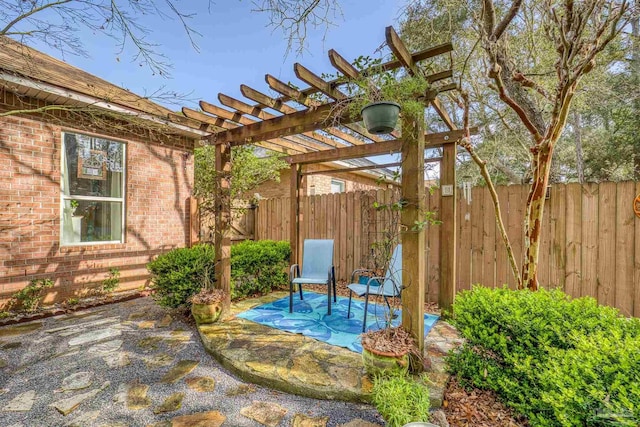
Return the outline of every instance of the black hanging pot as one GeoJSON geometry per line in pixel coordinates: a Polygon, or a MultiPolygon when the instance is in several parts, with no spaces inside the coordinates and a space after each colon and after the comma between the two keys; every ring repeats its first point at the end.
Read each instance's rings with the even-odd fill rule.
{"type": "Polygon", "coordinates": [[[398,118],[400,110],[400,105],[393,102],[383,101],[369,104],[362,109],[361,113],[365,126],[370,134],[387,134],[392,132],[395,128],[398,118]]]}

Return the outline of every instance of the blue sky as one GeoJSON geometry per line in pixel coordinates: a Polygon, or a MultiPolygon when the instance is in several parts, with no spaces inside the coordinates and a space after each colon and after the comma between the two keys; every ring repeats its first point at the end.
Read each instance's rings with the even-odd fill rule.
{"type": "MultiPolygon", "coordinates": [[[[203,36],[195,38],[201,52],[194,50],[179,23],[153,16],[140,17],[139,23],[152,30],[147,39],[159,45],[158,50],[168,57],[173,66],[169,79],[151,73],[149,69],[131,61],[131,55],[119,54],[113,40],[87,31],[81,33],[85,49],[91,54],[88,58],[66,55],[64,61],[139,94],[149,93],[163,86],[168,90],[184,93],[192,93],[191,98],[217,103],[217,94],[221,92],[242,99],[238,87],[243,83],[267,93],[269,88],[264,81],[264,74],[270,73],[286,82],[291,81],[299,86],[304,86],[293,74],[293,64],[298,61],[318,74],[335,71],[328,62],[327,51],[332,47],[350,61],[361,55],[374,55],[375,49],[384,42],[384,27],[396,23],[405,0],[375,0],[341,1],[342,17],[338,17],[323,43],[324,29],[310,30],[307,49],[301,57],[292,52],[285,58],[287,43],[281,30],[268,27],[268,15],[252,11],[252,2],[248,0],[216,0],[209,11],[206,0],[182,1],[182,10],[197,14],[188,23],[203,36]]],[[[44,46],[35,46],[59,58],[60,53],[44,46]]]]}

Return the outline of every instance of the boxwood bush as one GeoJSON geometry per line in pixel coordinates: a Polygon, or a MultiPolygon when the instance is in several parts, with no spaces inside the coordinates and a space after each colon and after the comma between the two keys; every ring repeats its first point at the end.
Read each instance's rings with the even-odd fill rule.
{"type": "Polygon", "coordinates": [[[640,320],[622,317],[616,309],[601,306],[592,298],[571,299],[560,290],[518,291],[477,287],[457,296],[452,320],[467,341],[460,351],[448,357],[450,369],[465,383],[497,392],[507,405],[528,418],[531,426],[640,426],[640,320]]]}
{"type": "Polygon", "coordinates": [[[215,251],[213,246],[204,244],[186,248],[178,248],[161,255],[146,265],[152,276],[152,287],[155,291],[155,297],[158,304],[167,307],[175,308],[186,305],[189,298],[200,290],[207,280],[214,281],[215,251]]]}
{"type": "Polygon", "coordinates": [[[247,240],[231,247],[232,298],[238,298],[250,295],[270,292],[273,289],[288,284],[288,275],[287,271],[291,252],[289,242],[268,240],[252,241],[247,240]]]}
{"type": "MultiPolygon", "coordinates": [[[[152,277],[152,286],[155,291],[155,298],[160,305],[175,308],[188,305],[188,299],[202,288],[207,280],[214,281],[215,251],[212,245],[203,244],[188,248],[178,248],[161,255],[147,265],[152,277]]],[[[290,256],[289,242],[284,241],[280,242],[265,240],[261,241],[246,241],[232,246],[231,253],[232,299],[259,293],[266,293],[287,283],[287,269],[290,256]]]]}

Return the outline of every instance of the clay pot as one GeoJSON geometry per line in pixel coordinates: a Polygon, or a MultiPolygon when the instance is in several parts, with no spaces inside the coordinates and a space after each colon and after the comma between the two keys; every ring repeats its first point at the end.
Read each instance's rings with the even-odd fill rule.
{"type": "Polygon", "coordinates": [[[215,302],[208,304],[202,304],[192,303],[191,307],[191,311],[193,316],[195,320],[198,325],[205,324],[209,324],[214,323],[218,321],[222,312],[223,306],[223,302],[215,302]]]}
{"type": "Polygon", "coordinates": [[[377,375],[406,374],[409,368],[409,352],[407,351],[399,353],[391,353],[383,352],[363,346],[362,357],[365,370],[369,376],[373,378],[377,375]]]}

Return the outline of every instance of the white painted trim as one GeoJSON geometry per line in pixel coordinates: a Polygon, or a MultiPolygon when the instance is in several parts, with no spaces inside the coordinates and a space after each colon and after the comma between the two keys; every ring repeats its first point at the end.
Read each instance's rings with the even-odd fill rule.
{"type": "Polygon", "coordinates": [[[68,89],[64,89],[54,85],[14,75],[4,72],[0,72],[0,79],[8,82],[36,90],[42,91],[54,95],[77,101],[83,104],[89,105],[127,115],[129,115],[161,124],[202,137],[209,135],[209,133],[172,122],[166,119],[146,113],[141,112],[132,108],[119,105],[107,102],[98,98],[82,94],[68,89]]]}

